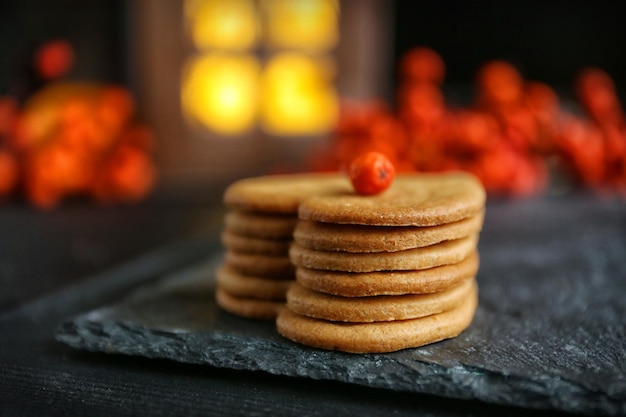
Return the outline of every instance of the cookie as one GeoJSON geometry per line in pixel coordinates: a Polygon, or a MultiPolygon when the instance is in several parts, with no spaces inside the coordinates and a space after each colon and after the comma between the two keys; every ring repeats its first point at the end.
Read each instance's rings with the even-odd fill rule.
{"type": "Polygon", "coordinates": [[[278,333],[295,342],[322,349],[337,350],[354,353],[378,353],[391,352],[407,348],[414,348],[457,336],[470,325],[475,313],[478,301],[477,286],[474,285],[470,294],[465,299],[461,305],[445,312],[415,319],[368,323],[354,323],[336,322],[312,318],[297,314],[287,308],[281,310],[276,320],[278,333]]]}
{"type": "Polygon", "coordinates": [[[353,193],[349,179],[345,176],[340,174],[320,174],[312,173],[308,174],[297,174],[266,176],[242,179],[231,184],[224,192],[223,201],[226,206],[231,209],[269,213],[297,214],[301,201],[313,195],[326,194],[334,195],[338,194],[353,193]]]}
{"type": "Polygon", "coordinates": [[[310,290],[296,283],[291,286],[287,293],[287,307],[292,311],[297,314],[309,317],[333,321],[352,322],[376,322],[411,319],[437,314],[450,310],[460,305],[474,288],[474,278],[465,280],[459,285],[444,291],[428,294],[416,294],[392,296],[352,297],[343,297],[325,294],[310,290]]]}
{"type": "Polygon", "coordinates": [[[422,227],[410,226],[379,226],[373,227],[361,225],[327,223],[302,220],[298,222],[293,234],[294,241],[301,246],[311,249],[327,251],[366,252],[392,252],[432,245],[447,240],[452,240],[478,233],[482,228],[484,213],[482,212],[469,218],[446,224],[422,227]]]}
{"type": "Polygon", "coordinates": [[[357,273],[317,270],[300,267],[296,267],[296,280],[303,286],[312,290],[324,293],[346,297],[361,297],[383,295],[423,294],[441,291],[454,287],[464,280],[477,274],[479,266],[479,258],[477,253],[473,252],[470,256],[458,263],[420,270],[400,271],[389,271],[357,273]]]}
{"type": "Polygon", "coordinates": [[[287,291],[292,283],[292,281],[286,280],[275,280],[245,275],[238,272],[227,265],[221,265],[216,271],[217,286],[233,296],[269,300],[285,300],[287,291]]]}
{"type": "Polygon", "coordinates": [[[285,305],[283,301],[263,300],[234,296],[223,289],[218,287],[215,293],[216,302],[221,308],[230,313],[241,317],[266,320],[274,320],[285,305]]]}
{"type": "Polygon", "coordinates": [[[234,252],[266,255],[283,256],[287,256],[291,241],[292,240],[282,240],[262,238],[256,238],[247,236],[243,236],[224,230],[221,235],[221,239],[222,243],[225,248],[234,252]]]}
{"type": "Polygon", "coordinates": [[[429,174],[425,173],[411,174],[399,174],[388,190],[376,195],[364,197],[345,189],[327,190],[323,193],[311,193],[310,197],[302,202],[298,211],[300,219],[331,223],[362,224],[376,226],[433,226],[450,223],[477,215],[483,211],[486,195],[482,185],[473,175],[461,172],[429,174]]]}
{"type": "Polygon", "coordinates": [[[282,215],[262,213],[242,212],[243,211],[229,210],[224,217],[224,222],[225,230],[241,236],[247,236],[256,238],[279,239],[292,239],[293,231],[298,221],[295,215],[282,215]]]}
{"type": "Polygon", "coordinates": [[[476,248],[478,240],[477,234],[463,238],[439,243],[434,245],[395,252],[369,253],[361,253],[318,251],[302,247],[295,243],[291,246],[289,254],[292,263],[298,266],[314,269],[351,272],[393,271],[404,270],[417,270],[457,263],[468,257],[476,248]]]}
{"type": "Polygon", "coordinates": [[[253,276],[275,279],[294,279],[295,275],[295,269],[288,256],[273,256],[257,254],[247,254],[227,250],[224,257],[226,264],[232,267],[240,273],[253,276]]]}

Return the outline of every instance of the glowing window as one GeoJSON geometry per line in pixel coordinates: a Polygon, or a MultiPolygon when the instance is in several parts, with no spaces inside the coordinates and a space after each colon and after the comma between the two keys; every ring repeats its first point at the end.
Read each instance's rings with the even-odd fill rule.
{"type": "Polygon", "coordinates": [[[285,136],[303,136],[323,134],[333,128],[338,110],[338,100],[334,85],[334,62],[329,53],[338,40],[338,1],[329,0],[185,0],[185,15],[190,35],[198,56],[190,59],[182,75],[181,102],[185,117],[216,133],[229,136],[243,134],[258,125],[269,134],[285,136]]]}
{"type": "Polygon", "coordinates": [[[282,49],[327,50],[335,46],[339,38],[338,27],[339,6],[337,1],[329,0],[263,0],[265,20],[265,39],[269,46],[282,49]]]}
{"type": "Polygon", "coordinates": [[[259,66],[256,59],[248,55],[241,55],[231,56],[219,54],[208,54],[192,60],[189,64],[183,76],[182,95],[182,103],[185,114],[217,133],[231,135],[245,132],[254,125],[257,111],[257,91],[259,66]]]}
{"type": "Polygon", "coordinates": [[[283,135],[308,135],[324,133],[335,122],[338,101],[332,82],[333,65],[329,60],[312,58],[303,54],[290,52],[277,54],[269,60],[264,71],[261,85],[263,93],[261,97],[260,108],[263,129],[272,134],[283,135]]]}
{"type": "Polygon", "coordinates": [[[256,8],[252,0],[186,0],[185,5],[185,13],[193,43],[199,49],[205,49],[214,48],[236,50],[245,50],[255,46],[258,36],[258,26],[256,8]]]}

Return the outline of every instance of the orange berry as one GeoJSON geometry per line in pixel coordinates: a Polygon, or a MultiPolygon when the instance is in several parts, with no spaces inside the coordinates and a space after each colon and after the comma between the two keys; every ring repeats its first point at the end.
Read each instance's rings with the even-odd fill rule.
{"type": "Polygon", "coordinates": [[[442,120],[445,114],[445,98],[441,90],[437,87],[431,84],[416,84],[406,87],[400,92],[399,97],[402,118],[410,122],[420,125],[427,125],[439,122],[442,120]]]}
{"type": "Polygon", "coordinates": [[[80,191],[84,189],[90,178],[90,167],[87,160],[83,158],[84,154],[78,149],[67,146],[59,141],[55,141],[34,153],[29,157],[29,168],[37,172],[36,177],[51,185],[57,190],[62,193],[70,193],[80,191]]]}
{"type": "Polygon", "coordinates": [[[490,149],[499,138],[499,134],[497,122],[492,116],[487,113],[468,110],[464,110],[456,113],[454,121],[456,130],[455,140],[450,144],[452,147],[477,151],[490,149]]]}
{"type": "Polygon", "coordinates": [[[132,146],[149,153],[153,152],[155,147],[155,139],[150,129],[147,126],[137,123],[125,128],[118,141],[122,144],[132,146]]]}
{"type": "Polygon", "coordinates": [[[116,86],[108,86],[101,92],[100,99],[97,106],[97,115],[106,128],[115,133],[119,132],[124,124],[130,119],[134,111],[134,101],[129,91],[124,88],[116,86]]]}
{"type": "Polygon", "coordinates": [[[95,197],[102,203],[123,202],[136,202],[144,198],[153,188],[156,178],[156,171],[150,158],[142,151],[130,146],[119,146],[105,163],[102,170],[98,175],[93,184],[92,191],[95,197]]]}
{"type": "Polygon", "coordinates": [[[575,85],[576,93],[579,98],[583,98],[597,90],[606,90],[614,92],[616,90],[614,82],[610,75],[600,68],[589,67],[580,71],[577,75],[575,81],[575,85]]]}
{"type": "Polygon", "coordinates": [[[527,108],[517,106],[506,109],[501,112],[501,118],[504,135],[510,143],[520,151],[525,151],[532,147],[537,142],[538,132],[537,120],[527,108]]]}
{"type": "Polygon", "coordinates": [[[524,92],[525,96],[525,100],[532,112],[541,116],[546,116],[555,117],[559,107],[559,99],[557,93],[549,86],[541,82],[531,81],[526,84],[524,92]]]}
{"type": "Polygon", "coordinates": [[[575,81],[575,87],[577,96],[583,106],[589,114],[597,123],[618,125],[624,123],[624,116],[619,98],[616,92],[615,84],[610,76],[602,70],[597,68],[587,68],[579,73],[575,81]]]}
{"type": "Polygon", "coordinates": [[[520,102],[523,94],[523,80],[521,75],[515,67],[508,62],[496,60],[483,65],[479,71],[478,76],[478,84],[480,89],[481,97],[485,105],[498,107],[503,106],[508,106],[520,102]]]}
{"type": "Polygon", "coordinates": [[[71,68],[74,62],[74,51],[71,45],[67,41],[61,40],[53,40],[45,43],[36,51],[34,59],[35,67],[38,74],[43,78],[47,80],[61,77],[67,73],[71,68]]]}
{"type": "Polygon", "coordinates": [[[438,85],[443,82],[445,75],[445,65],[443,60],[439,54],[430,48],[424,47],[417,47],[405,53],[402,58],[400,64],[401,75],[406,81],[420,83],[433,83],[438,85]]]}
{"type": "Polygon", "coordinates": [[[377,152],[369,152],[359,156],[350,164],[348,173],[353,186],[357,193],[363,195],[372,195],[377,194],[387,189],[391,184],[395,176],[395,169],[393,165],[384,154],[377,152]]]}

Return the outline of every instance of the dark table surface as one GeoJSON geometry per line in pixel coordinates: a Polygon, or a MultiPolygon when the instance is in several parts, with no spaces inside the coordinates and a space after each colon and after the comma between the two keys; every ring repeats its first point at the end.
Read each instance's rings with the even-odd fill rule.
{"type": "MultiPolygon", "coordinates": [[[[273,375],[257,371],[233,370],[213,366],[184,364],[172,361],[74,350],[54,339],[58,324],[74,315],[118,301],[132,290],[167,272],[187,267],[220,250],[219,235],[222,214],[218,192],[199,200],[184,201],[157,199],[138,206],[101,209],[74,202],[52,212],[40,212],[16,205],[0,206],[0,415],[366,415],[429,416],[559,414],[552,410],[542,411],[375,388],[337,382],[273,375]]],[[[612,238],[626,235],[626,202],[586,195],[573,195],[518,201],[489,201],[483,238],[493,245],[514,245],[517,239],[555,242],[555,234],[565,239],[584,239],[586,234],[596,233],[597,226],[607,222],[612,238]],[[527,222],[544,218],[551,227],[537,227],[527,222]],[[587,224],[585,218],[594,219],[587,224]]],[[[489,254],[480,254],[489,271],[489,254]]],[[[548,245],[550,251],[558,251],[558,245],[548,245]]],[[[555,262],[569,262],[558,255],[555,262]]],[[[601,239],[590,243],[602,244],[601,239]]]]}

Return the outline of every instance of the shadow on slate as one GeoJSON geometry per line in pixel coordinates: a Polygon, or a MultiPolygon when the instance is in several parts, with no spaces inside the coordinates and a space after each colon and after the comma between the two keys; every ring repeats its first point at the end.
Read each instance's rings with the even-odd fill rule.
{"type": "Polygon", "coordinates": [[[481,266],[479,274],[480,304],[472,325],[457,338],[414,349],[385,354],[358,355],[315,349],[293,343],[278,335],[272,323],[243,319],[221,311],[214,302],[213,270],[222,257],[220,253],[206,263],[169,276],[131,295],[120,303],[88,312],[62,324],[57,333],[57,339],[75,348],[156,358],[235,369],[258,370],[273,374],[331,380],[401,391],[415,392],[531,408],[552,409],[575,413],[615,415],[626,413],[626,259],[626,206],[619,202],[600,202],[580,197],[510,202],[496,202],[489,205],[480,244],[481,266]]]}

